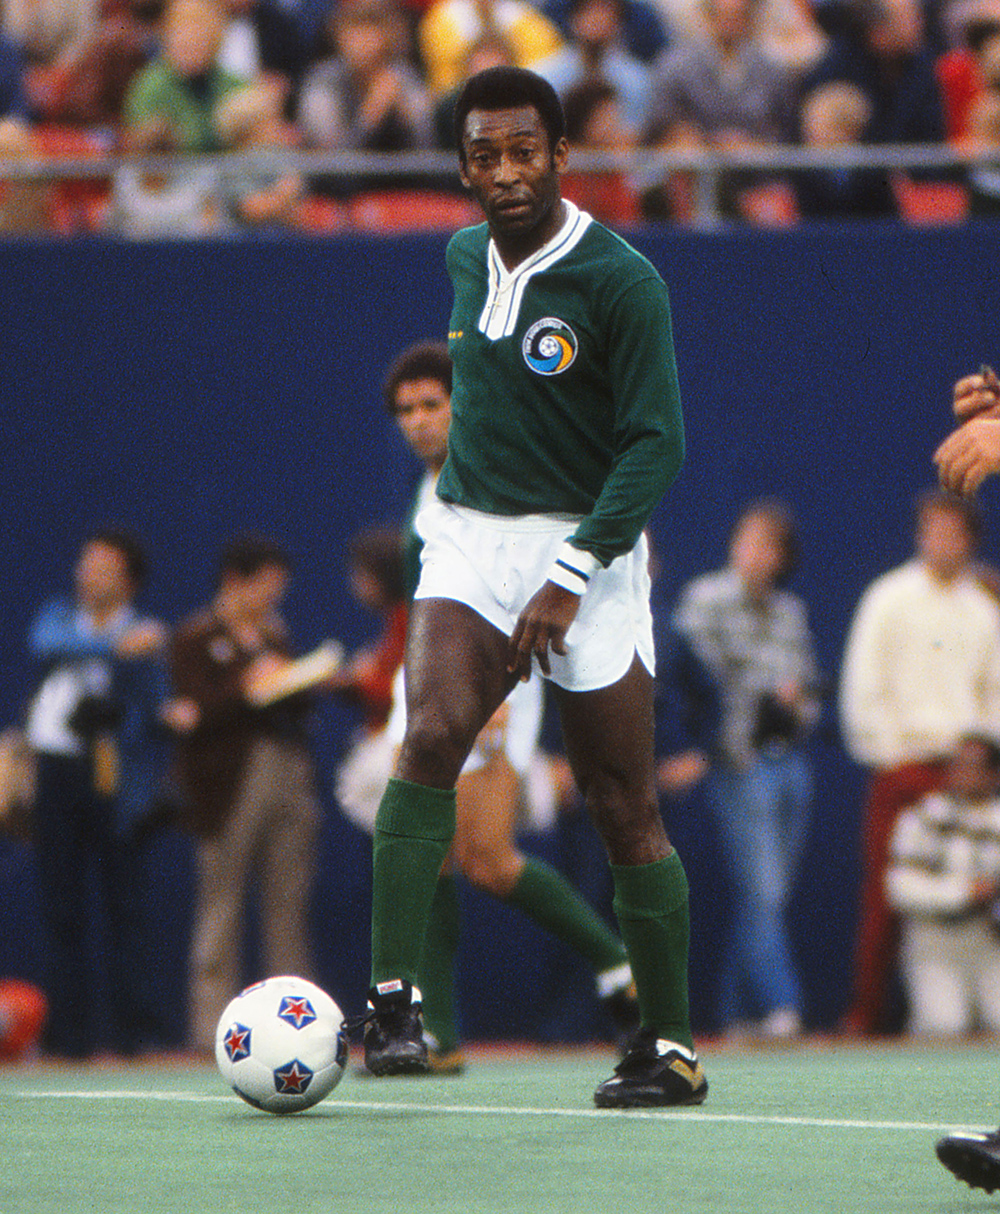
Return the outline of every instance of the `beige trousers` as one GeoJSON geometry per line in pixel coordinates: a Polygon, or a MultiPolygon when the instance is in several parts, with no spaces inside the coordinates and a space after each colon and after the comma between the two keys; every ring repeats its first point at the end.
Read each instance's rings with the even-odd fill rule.
{"type": "Polygon", "coordinates": [[[316,861],[316,839],[320,818],[316,799],[311,759],[298,747],[275,739],[263,739],[253,745],[231,815],[218,836],[198,842],[196,853],[196,904],[190,967],[189,1023],[192,1046],[201,1051],[214,1051],[217,1023],[227,1003],[242,987],[243,926],[245,905],[251,889],[256,893],[259,911],[261,959],[265,977],[285,973],[310,978],[312,965],[308,933],[308,908],[316,861]]]}
{"type": "Polygon", "coordinates": [[[900,954],[901,967],[911,1005],[909,1030],[918,1035],[953,1036],[965,1034],[977,1027],[1000,1034],[1000,939],[982,914],[956,922],[942,922],[912,918],[904,918],[900,954]]]}

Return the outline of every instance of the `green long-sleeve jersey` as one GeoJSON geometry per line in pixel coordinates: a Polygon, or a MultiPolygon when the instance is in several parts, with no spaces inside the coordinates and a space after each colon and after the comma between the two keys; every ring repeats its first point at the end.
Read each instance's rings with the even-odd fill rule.
{"type": "Polygon", "coordinates": [[[684,456],[684,439],[667,289],[651,263],[618,236],[567,202],[568,219],[560,231],[545,247],[507,273],[484,225],[462,230],[451,239],[445,256],[455,290],[449,345],[454,365],[449,453],[436,490],[442,499],[490,513],[505,515],[541,514],[583,516],[569,543],[592,554],[604,565],[633,547],[653,510],[680,470],[684,456]]]}

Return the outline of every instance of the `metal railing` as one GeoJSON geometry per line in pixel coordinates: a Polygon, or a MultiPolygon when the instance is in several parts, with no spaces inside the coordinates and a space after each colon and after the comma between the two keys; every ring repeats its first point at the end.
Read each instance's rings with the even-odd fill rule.
{"type": "MultiPolygon", "coordinates": [[[[638,150],[613,154],[576,150],[570,156],[570,171],[589,173],[621,172],[640,190],[678,173],[689,174],[694,182],[692,223],[698,228],[711,229],[725,222],[720,207],[720,180],[735,171],[777,176],[797,170],[879,169],[894,172],[956,177],[968,168],[1000,169],[1000,146],[994,154],[963,152],[943,145],[897,144],[872,146],[850,145],[824,149],[777,145],[730,152],[638,150]]],[[[13,158],[0,158],[0,180],[47,182],[66,179],[105,179],[126,168],[146,173],[175,175],[210,163],[221,177],[237,178],[246,174],[297,171],[309,177],[353,181],[378,181],[388,187],[405,180],[457,190],[459,185],[455,154],[435,151],[384,153],[298,151],[285,149],[209,156],[104,154],[13,158]]]]}

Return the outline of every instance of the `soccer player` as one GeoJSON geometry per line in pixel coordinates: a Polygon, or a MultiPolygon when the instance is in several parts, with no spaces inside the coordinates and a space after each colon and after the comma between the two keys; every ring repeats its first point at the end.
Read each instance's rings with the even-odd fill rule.
{"type": "MultiPolygon", "coordinates": [[[[459,903],[454,868],[461,872],[472,884],[517,909],[581,953],[594,969],[599,1000],[615,1025],[620,1042],[628,1043],[640,1022],[634,987],[624,945],[560,872],[517,849],[515,835],[523,784],[536,753],[543,712],[542,686],[539,679],[519,683],[479,737],[457,783],[456,830],[451,853],[435,892],[418,978],[430,1068],[437,1073],[454,1073],[465,1065],[459,1042],[454,993],[454,965],[459,936],[459,903]]],[[[408,595],[413,595],[419,578],[421,541],[412,526],[413,518],[434,496],[437,480],[445,462],[451,413],[452,363],[444,343],[422,342],[403,350],[388,370],[384,401],[406,442],[426,467],[415,498],[406,542],[408,595]]],[[[388,725],[389,736],[399,745],[405,733],[401,678],[393,689],[398,698],[388,725]]]]}
{"type": "MultiPolygon", "coordinates": [[[[939,447],[934,455],[942,485],[949,490],[967,495],[973,494],[987,477],[1000,471],[1000,383],[992,369],[984,366],[979,373],[964,377],[955,384],[953,406],[959,425],[939,447]]],[[[940,1162],[957,1177],[973,1187],[992,1193],[1000,1187],[1000,1129],[989,1133],[967,1132],[948,1135],[937,1143],[936,1152],[940,1162]]]]}
{"type": "Polygon", "coordinates": [[[663,829],[654,786],[650,589],[643,527],[683,463],[683,433],[666,288],[652,265],[621,240],[561,197],[559,180],[569,155],[560,103],[551,85],[524,69],[497,67],[471,77],[456,100],[455,119],[461,177],[485,211],[487,224],[457,232],[446,253],[455,292],[449,339],[454,371],[449,452],[433,499],[416,521],[424,546],[406,653],[406,736],[379,811],[374,844],[372,979],[365,1036],[366,1066],[379,1076],[427,1069],[416,977],[438,874],[455,832],[456,778],[480,731],[520,678],[549,678],[561,713],[568,758],[612,864],[615,909],[637,987],[642,1027],[626,1057],[594,1093],[599,1107],[700,1104],[708,1085],[692,1043],[687,995],[688,893],[685,872],[663,829]]]}

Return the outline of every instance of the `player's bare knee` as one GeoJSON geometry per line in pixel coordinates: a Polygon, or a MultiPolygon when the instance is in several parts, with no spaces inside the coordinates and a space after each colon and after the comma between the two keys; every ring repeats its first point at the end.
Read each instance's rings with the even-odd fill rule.
{"type": "Polygon", "coordinates": [[[397,766],[397,772],[405,779],[444,785],[449,785],[455,782],[474,739],[474,734],[455,719],[438,714],[425,712],[414,715],[408,723],[397,766]]]}

